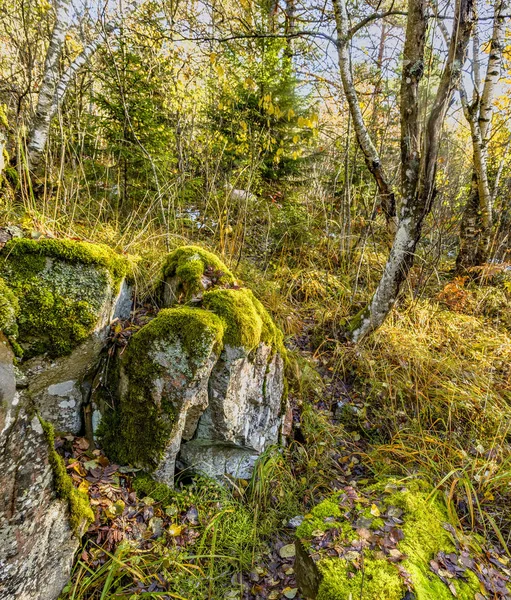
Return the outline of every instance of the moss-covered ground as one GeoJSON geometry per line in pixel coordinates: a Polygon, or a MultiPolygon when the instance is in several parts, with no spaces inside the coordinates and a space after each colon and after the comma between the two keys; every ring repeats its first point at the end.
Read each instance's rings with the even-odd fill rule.
{"type": "Polygon", "coordinates": [[[352,493],[347,489],[324,500],[314,508],[297,530],[296,535],[307,552],[313,556],[321,578],[317,596],[318,600],[333,600],[337,598],[361,597],[365,600],[377,600],[384,597],[390,600],[402,600],[409,590],[417,600],[449,599],[453,596],[467,600],[473,599],[480,588],[475,562],[472,571],[463,565],[463,557],[456,540],[447,530],[449,519],[443,497],[423,481],[415,479],[397,481],[389,479],[352,493]],[[431,567],[448,555],[456,569],[451,570],[431,567]],[[332,557],[333,547],[339,557],[332,557]]]}

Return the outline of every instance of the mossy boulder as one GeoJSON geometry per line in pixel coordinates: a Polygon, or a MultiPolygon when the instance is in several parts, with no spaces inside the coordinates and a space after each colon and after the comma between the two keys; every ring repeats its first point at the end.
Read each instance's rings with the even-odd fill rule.
{"type": "Polygon", "coordinates": [[[82,428],[82,409],[90,390],[90,381],[107,337],[110,322],[117,317],[127,318],[131,308],[131,293],[124,280],[128,267],[127,259],[104,246],[69,240],[12,238],[0,252],[0,273],[4,279],[6,288],[19,304],[17,341],[22,349],[23,361],[19,366],[25,377],[25,386],[21,395],[28,397],[44,419],[52,423],[60,431],[78,433],[82,428]]]}
{"type": "Polygon", "coordinates": [[[106,411],[98,431],[102,443],[111,457],[120,462],[136,465],[149,471],[156,480],[173,485],[175,461],[182,440],[190,439],[195,432],[198,420],[208,403],[208,379],[222,347],[224,325],[220,318],[208,311],[186,307],[161,310],[157,317],[134,334],[126,351],[118,360],[118,404],[115,411],[106,411]]]}
{"type": "Polygon", "coordinates": [[[187,467],[221,480],[227,475],[237,478],[248,478],[258,455],[269,446],[278,442],[283,415],[287,409],[284,394],[284,349],[282,335],[265,309],[248,288],[218,289],[205,291],[201,305],[219,316],[225,326],[224,347],[219,359],[212,371],[209,384],[209,405],[200,419],[195,439],[183,447],[180,458],[187,467]]]}
{"type": "Polygon", "coordinates": [[[198,246],[184,246],[176,249],[167,256],[163,268],[163,293],[164,305],[168,307],[176,304],[200,299],[204,291],[215,286],[228,287],[236,285],[236,280],[234,276],[224,263],[214,254],[198,246]]]}
{"type": "Polygon", "coordinates": [[[105,246],[69,240],[47,239],[34,240],[23,238],[14,238],[7,243],[0,253],[0,274],[18,299],[19,305],[19,331],[18,340],[28,357],[45,353],[52,358],[68,354],[96,330],[110,320],[111,313],[128,268],[127,260],[105,246]]]}
{"type": "Polygon", "coordinates": [[[368,488],[363,493],[349,486],[316,506],[297,529],[295,570],[299,587],[306,598],[318,600],[337,600],[351,597],[366,600],[450,600],[453,596],[465,600],[473,600],[480,587],[475,572],[466,566],[473,563],[457,548],[451,535],[447,512],[442,496],[421,480],[395,481],[391,480],[368,488]],[[432,565],[438,566],[444,560],[452,569],[433,569],[432,565]]]}
{"type": "Polygon", "coordinates": [[[87,500],[74,487],[61,458],[55,452],[52,439],[45,435],[42,425],[27,399],[22,397],[16,390],[13,363],[13,355],[5,338],[0,332],[0,597],[12,600],[56,600],[70,574],[75,553],[79,545],[79,537],[93,517],[87,500]]]}

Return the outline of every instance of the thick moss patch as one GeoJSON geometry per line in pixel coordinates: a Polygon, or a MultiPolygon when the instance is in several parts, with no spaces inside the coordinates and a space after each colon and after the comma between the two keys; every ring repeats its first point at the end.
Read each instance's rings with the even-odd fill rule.
{"type": "Polygon", "coordinates": [[[235,277],[223,262],[214,254],[198,246],[183,246],[170,253],[167,257],[163,267],[163,275],[164,279],[176,277],[180,280],[179,292],[180,291],[184,301],[188,301],[190,298],[203,290],[202,279],[205,275],[216,285],[232,285],[236,283],[235,277]]]}
{"type": "Polygon", "coordinates": [[[224,340],[225,344],[235,347],[241,347],[248,351],[254,350],[261,341],[285,355],[282,332],[277,328],[272,319],[260,301],[256,299],[252,291],[246,288],[239,289],[218,289],[207,291],[203,298],[203,306],[218,315],[224,320],[226,327],[224,340]]]}
{"type": "MultiPolygon", "coordinates": [[[[299,568],[303,583],[315,581],[314,597],[318,600],[334,600],[351,597],[366,600],[403,600],[408,590],[412,591],[416,600],[448,600],[454,596],[448,586],[429,565],[443,554],[457,553],[452,538],[443,525],[448,521],[446,508],[442,497],[432,492],[430,487],[418,480],[401,484],[394,482],[379,484],[369,488],[360,497],[353,497],[352,487],[348,493],[338,492],[315,507],[296,531],[302,553],[306,557],[299,568]]],[[[479,589],[478,579],[472,570],[462,568],[463,576],[447,579],[459,599],[472,600],[479,589]]]]}
{"type": "Polygon", "coordinates": [[[222,318],[226,325],[224,340],[225,344],[235,347],[242,347],[249,351],[254,349],[260,343],[263,326],[263,322],[253,302],[253,296],[248,289],[217,289],[204,293],[203,306],[222,318]]]}
{"type": "Polygon", "coordinates": [[[54,477],[54,487],[58,498],[67,502],[69,511],[69,518],[71,527],[76,536],[80,538],[94,520],[94,515],[87,495],[75,488],[67,472],[64,461],[60,455],[55,451],[55,439],[53,426],[40,418],[40,422],[48,444],[49,452],[49,461],[53,471],[54,477]]]}
{"type": "Polygon", "coordinates": [[[155,469],[160,461],[173,429],[175,418],[175,406],[179,404],[183,389],[193,378],[196,372],[205,362],[212,352],[220,353],[225,326],[220,318],[208,311],[186,307],[161,310],[157,317],[137,332],[132,338],[122,359],[122,368],[128,384],[126,392],[121,394],[117,409],[104,417],[98,433],[107,452],[118,462],[139,465],[150,471],[155,469]],[[176,397],[172,396],[172,385],[161,395],[161,403],[156,400],[165,377],[182,384],[176,386],[176,397]]]}
{"type": "Polygon", "coordinates": [[[68,354],[93,331],[109,296],[117,294],[121,281],[127,271],[127,260],[105,246],[67,240],[44,239],[37,241],[21,238],[15,238],[7,243],[0,254],[0,273],[19,299],[19,341],[25,348],[28,356],[46,352],[53,357],[68,354]]]}
{"type": "Polygon", "coordinates": [[[17,333],[16,317],[18,313],[19,309],[18,301],[15,295],[7,286],[4,280],[0,278],[0,331],[9,336],[15,336],[17,333]]]}

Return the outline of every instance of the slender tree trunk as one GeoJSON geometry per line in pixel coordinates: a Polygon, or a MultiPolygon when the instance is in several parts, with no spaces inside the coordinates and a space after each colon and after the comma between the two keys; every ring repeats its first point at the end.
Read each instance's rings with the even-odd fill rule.
{"type": "Polygon", "coordinates": [[[402,197],[399,224],[385,269],[376,291],[368,307],[354,319],[349,328],[350,338],[355,342],[376,329],[382,324],[397,299],[401,286],[413,264],[416,247],[420,239],[424,220],[431,209],[434,196],[437,158],[442,126],[454,90],[459,86],[461,72],[473,26],[474,10],[474,0],[457,0],[448,56],[433,105],[427,121],[423,145],[419,141],[419,113],[418,84],[423,68],[424,41],[427,25],[425,10],[427,2],[419,0],[409,0],[406,36],[403,58],[403,70],[401,94],[401,145],[402,197]],[[419,154],[421,146],[423,153],[419,154]]]}
{"type": "MultiPolygon", "coordinates": [[[[28,137],[28,165],[31,170],[37,169],[41,162],[46,146],[52,120],[62,104],[70,84],[79,70],[86,64],[97,50],[103,40],[103,32],[99,33],[81,52],[63,73],[59,77],[59,64],[63,48],[65,36],[70,26],[70,0],[63,0],[57,7],[56,20],[45,63],[43,81],[39,94],[37,108],[28,137]]],[[[115,28],[115,23],[109,23],[105,28],[104,32],[108,34],[115,28]]]]}
{"type": "Polygon", "coordinates": [[[349,107],[358,144],[362,151],[368,169],[374,178],[380,195],[382,208],[388,223],[394,223],[396,214],[395,195],[389,180],[383,169],[382,162],[364,121],[352,75],[349,52],[350,34],[348,15],[345,0],[332,0],[337,30],[337,45],[339,65],[343,88],[349,107]]]}
{"type": "Polygon", "coordinates": [[[471,189],[463,215],[460,232],[460,245],[456,265],[457,272],[464,272],[487,261],[493,224],[493,205],[494,199],[488,180],[487,151],[493,112],[493,102],[500,78],[506,25],[504,15],[508,14],[511,7],[511,0],[497,0],[494,10],[494,21],[486,74],[482,91],[480,86],[479,43],[474,44],[474,95],[471,103],[469,103],[463,85],[460,91],[465,116],[470,126],[473,150],[473,175],[471,189]],[[477,187],[477,195],[474,189],[474,180],[477,187]],[[479,205],[475,211],[475,200],[479,205]]]}
{"type": "Polygon", "coordinates": [[[39,163],[45,148],[51,117],[51,107],[59,77],[59,65],[66,34],[69,29],[71,21],[71,0],[58,0],[55,13],[55,22],[46,56],[43,77],[39,92],[36,111],[28,137],[28,160],[30,169],[39,163]]]}
{"type": "Polygon", "coordinates": [[[477,175],[474,171],[472,175],[470,192],[466,202],[461,222],[460,237],[460,244],[456,264],[456,272],[461,273],[466,272],[470,267],[478,263],[479,259],[478,254],[480,230],[479,199],[477,175]]]}

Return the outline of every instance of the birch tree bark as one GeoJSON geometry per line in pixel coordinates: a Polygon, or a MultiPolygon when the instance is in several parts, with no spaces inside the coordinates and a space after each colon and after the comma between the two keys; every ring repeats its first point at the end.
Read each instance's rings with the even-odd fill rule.
{"type": "Polygon", "coordinates": [[[441,131],[447,110],[454,91],[459,85],[474,21],[474,0],[456,0],[452,34],[450,39],[448,55],[433,104],[427,120],[423,143],[420,142],[420,128],[418,86],[423,70],[424,40],[427,28],[426,0],[409,0],[406,34],[403,56],[403,69],[400,106],[401,118],[401,185],[402,197],[398,227],[385,269],[371,302],[349,325],[349,337],[356,342],[379,327],[388,315],[398,296],[401,286],[413,264],[416,247],[420,239],[424,220],[431,209],[435,190],[436,167],[441,131]]]}
{"type": "Polygon", "coordinates": [[[33,168],[39,163],[45,148],[50,122],[50,112],[59,76],[59,65],[66,34],[71,26],[71,0],[57,0],[55,11],[55,21],[46,55],[42,82],[39,91],[37,107],[32,123],[27,142],[29,168],[33,168]]]}
{"type": "Polygon", "coordinates": [[[493,196],[488,179],[488,163],[487,152],[493,112],[493,102],[501,75],[505,31],[506,27],[505,18],[511,7],[511,0],[497,0],[494,9],[493,27],[489,55],[484,83],[481,87],[479,52],[481,52],[478,35],[474,44],[473,74],[474,90],[470,103],[462,83],[460,93],[464,114],[470,127],[473,155],[473,170],[471,190],[465,206],[460,231],[460,245],[456,263],[457,272],[464,272],[487,261],[493,222],[493,196]]]}
{"type": "Polygon", "coordinates": [[[394,223],[396,212],[395,195],[389,180],[384,171],[380,156],[372,140],[364,120],[353,79],[350,60],[349,45],[353,30],[350,30],[347,9],[345,0],[332,0],[337,32],[337,48],[340,73],[344,92],[349,108],[358,144],[363,153],[366,165],[375,180],[381,200],[382,209],[388,223],[394,223]]]}
{"type": "Polygon", "coordinates": [[[64,99],[70,84],[76,74],[89,60],[96,51],[104,39],[104,35],[112,32],[115,28],[115,24],[111,22],[89,43],[61,75],[60,70],[60,63],[66,34],[71,26],[71,0],[59,0],[56,7],[56,19],[46,57],[43,78],[39,93],[37,107],[28,136],[27,143],[28,155],[27,159],[29,168],[32,172],[38,168],[43,158],[47,143],[52,119],[56,114],[64,99]]]}

